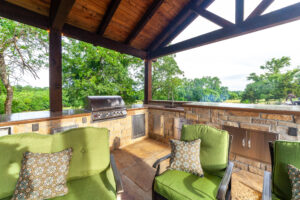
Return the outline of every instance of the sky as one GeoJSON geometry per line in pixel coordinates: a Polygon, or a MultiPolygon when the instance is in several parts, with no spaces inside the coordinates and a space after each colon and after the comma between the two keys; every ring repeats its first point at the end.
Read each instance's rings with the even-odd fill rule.
{"type": "MultiPolygon", "coordinates": [[[[249,82],[247,81],[247,77],[250,73],[254,72],[258,74],[262,73],[259,67],[272,58],[280,58],[283,56],[289,56],[291,59],[291,67],[300,66],[300,19],[298,21],[278,26],[253,33],[200,47],[182,52],[176,54],[176,60],[181,70],[183,70],[186,78],[200,78],[204,76],[216,76],[220,78],[223,86],[227,86],[231,90],[243,90],[249,82]]],[[[199,16],[195,21],[176,38],[172,43],[178,42],[221,28],[211,22],[199,16]]],[[[230,21],[234,22],[235,8],[234,4],[235,0],[217,0],[207,9],[230,21]]],[[[29,81],[19,84],[26,85],[30,85],[40,87],[49,87],[49,73],[47,69],[38,72],[40,79],[35,80],[30,76],[26,74],[24,78],[29,81]]],[[[263,13],[266,13],[296,3],[300,2],[299,0],[275,0],[273,4],[263,13]]],[[[260,2],[260,0],[245,0],[245,17],[247,17],[251,12],[260,2]]]]}
{"type": "MultiPolygon", "coordinates": [[[[176,60],[181,70],[183,70],[186,78],[200,78],[204,76],[215,76],[219,77],[223,85],[229,87],[230,90],[243,90],[248,82],[247,77],[251,72],[262,73],[260,66],[264,64],[269,60],[273,58],[280,58],[283,56],[289,56],[291,59],[291,66],[300,66],[300,21],[294,22],[278,26],[242,36],[237,37],[182,52],[176,54],[176,60]]],[[[221,28],[211,22],[199,16],[194,22],[175,39],[172,43],[178,42],[221,28]]],[[[234,9],[234,0],[217,0],[207,9],[226,19],[233,22],[235,13],[234,9]]],[[[275,0],[273,4],[264,12],[266,13],[299,2],[299,0],[275,0]]],[[[260,1],[258,0],[245,0],[245,16],[247,17],[260,1]]]]}

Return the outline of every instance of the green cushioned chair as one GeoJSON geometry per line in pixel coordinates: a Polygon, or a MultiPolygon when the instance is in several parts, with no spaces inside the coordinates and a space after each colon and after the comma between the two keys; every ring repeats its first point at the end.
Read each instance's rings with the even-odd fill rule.
{"type": "Polygon", "coordinates": [[[219,130],[209,126],[208,125],[197,125],[183,125],[181,136],[181,140],[186,141],[190,141],[198,139],[201,139],[200,158],[202,167],[204,171],[204,177],[200,177],[186,172],[174,170],[167,170],[160,175],[160,162],[169,158],[172,155],[170,154],[156,161],[153,166],[156,170],[156,174],[153,183],[153,199],[156,200],[188,200],[205,199],[209,200],[220,199],[231,199],[231,178],[233,167],[233,163],[229,161],[229,157],[230,147],[232,139],[229,135],[227,131],[219,130]]]}
{"type": "Polygon", "coordinates": [[[117,170],[113,156],[110,155],[109,142],[109,129],[101,128],[86,127],[73,129],[53,135],[43,135],[35,133],[25,133],[0,137],[0,200],[10,199],[15,189],[16,183],[19,175],[23,153],[27,151],[38,153],[51,153],[61,151],[72,146],[73,152],[72,159],[70,165],[67,183],[69,190],[68,194],[62,197],[54,198],[56,200],[68,200],[87,199],[112,200],[117,198],[123,190],[120,176],[117,170]]]}
{"type": "Polygon", "coordinates": [[[300,142],[286,141],[275,141],[274,143],[270,142],[269,144],[271,157],[272,169],[272,173],[265,171],[264,178],[263,195],[262,199],[265,200],[290,200],[292,196],[292,187],[288,176],[288,172],[287,165],[291,164],[300,169],[300,157],[299,159],[300,151],[300,142]]]}

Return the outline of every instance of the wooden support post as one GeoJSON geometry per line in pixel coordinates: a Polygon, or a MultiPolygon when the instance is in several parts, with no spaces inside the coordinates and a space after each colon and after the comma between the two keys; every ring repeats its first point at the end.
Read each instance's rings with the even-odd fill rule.
{"type": "Polygon", "coordinates": [[[61,36],[61,32],[54,29],[50,29],[49,38],[49,75],[50,97],[50,110],[51,112],[55,112],[62,111],[62,57],[61,36]]]}
{"type": "Polygon", "coordinates": [[[146,60],[144,61],[145,65],[145,70],[144,87],[144,103],[147,104],[152,100],[152,60],[146,60]]]}

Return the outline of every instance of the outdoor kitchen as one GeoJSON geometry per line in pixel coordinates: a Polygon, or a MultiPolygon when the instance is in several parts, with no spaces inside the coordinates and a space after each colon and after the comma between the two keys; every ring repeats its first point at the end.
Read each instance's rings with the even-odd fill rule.
{"type": "Polygon", "coordinates": [[[27,132],[37,132],[43,134],[53,134],[77,127],[104,127],[110,129],[110,145],[111,149],[117,149],[147,138],[151,138],[164,143],[169,144],[169,139],[175,138],[180,139],[181,128],[183,124],[206,124],[221,129],[227,130],[234,137],[230,157],[230,159],[235,162],[235,167],[257,174],[263,175],[264,170],[271,170],[268,146],[268,142],[279,139],[297,141],[300,139],[299,135],[300,121],[300,111],[299,107],[289,106],[247,105],[231,104],[179,102],[174,103],[177,107],[173,108],[169,108],[170,102],[164,101],[154,101],[149,104],[142,104],[126,106],[121,97],[115,96],[103,96],[101,97],[87,97],[88,105],[86,109],[72,110],[66,110],[52,114],[48,111],[21,113],[13,114],[9,116],[5,115],[1,115],[1,135],[22,133],[27,132]]]}

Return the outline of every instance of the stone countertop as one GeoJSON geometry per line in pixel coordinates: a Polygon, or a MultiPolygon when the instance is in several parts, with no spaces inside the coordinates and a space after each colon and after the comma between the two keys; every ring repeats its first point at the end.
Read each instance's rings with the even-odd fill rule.
{"type": "Polygon", "coordinates": [[[186,103],[181,106],[186,107],[192,107],[211,108],[229,110],[237,110],[246,111],[261,112],[279,114],[293,114],[300,115],[300,106],[294,105],[274,105],[254,104],[245,104],[227,103],[223,103],[203,102],[189,102],[191,103],[186,103]]]}
{"type": "MultiPolygon", "coordinates": [[[[66,118],[78,117],[89,116],[91,112],[83,109],[67,109],[69,110],[64,110],[61,112],[40,111],[28,112],[15,113],[8,115],[4,114],[0,115],[0,126],[7,126],[15,124],[24,123],[39,122],[37,121],[52,120],[66,118]]],[[[126,107],[128,111],[146,108],[143,104],[136,104],[134,105],[130,105],[126,106],[126,107]]]]}
{"type": "Polygon", "coordinates": [[[184,112],[184,108],[182,107],[173,107],[175,108],[171,107],[167,107],[163,105],[154,105],[148,104],[147,106],[147,104],[143,106],[146,108],[155,109],[168,111],[179,112],[184,112]]]}
{"type": "Polygon", "coordinates": [[[81,116],[90,115],[90,112],[87,111],[82,109],[67,109],[69,110],[64,110],[61,112],[40,111],[15,113],[7,115],[5,114],[0,115],[0,126],[6,123],[11,122],[29,121],[41,119],[46,119],[51,118],[55,119],[71,117],[76,116],[81,116]]]}

